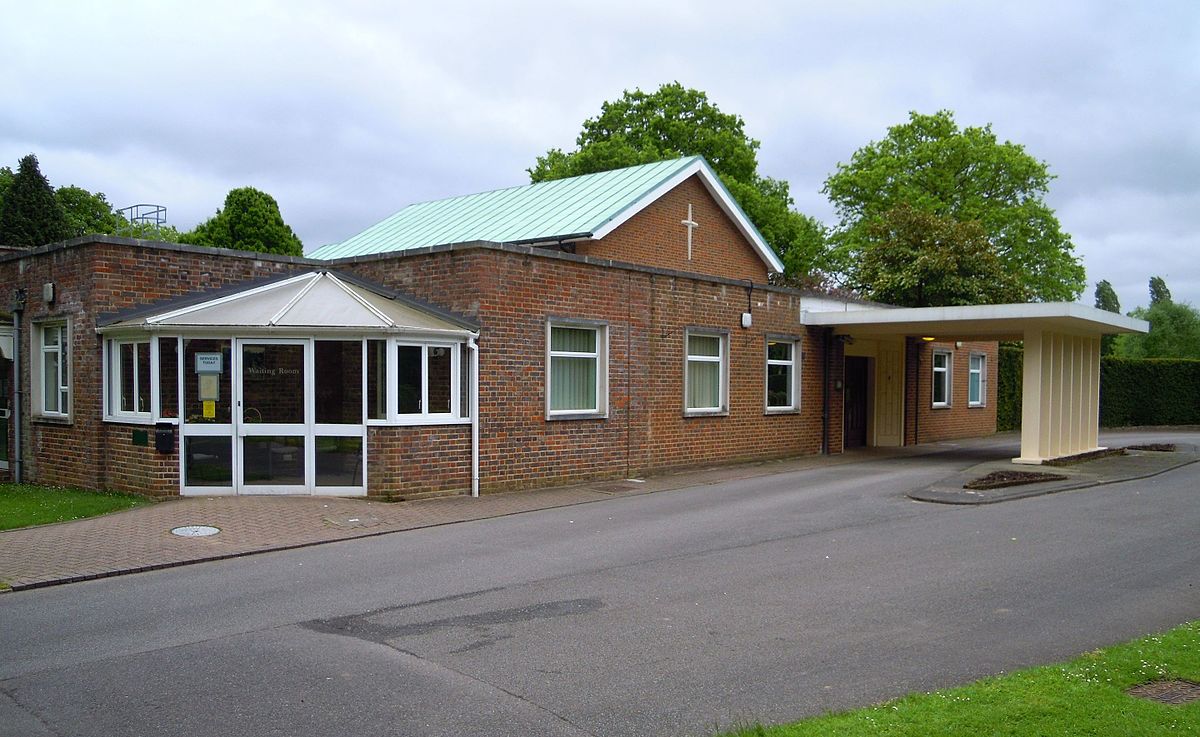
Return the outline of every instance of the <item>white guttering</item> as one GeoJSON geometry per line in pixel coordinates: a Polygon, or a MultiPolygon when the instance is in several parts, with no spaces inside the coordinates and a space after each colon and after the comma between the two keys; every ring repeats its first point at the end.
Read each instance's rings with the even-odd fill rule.
{"type": "Polygon", "coordinates": [[[473,336],[468,338],[467,344],[470,351],[471,391],[470,404],[471,426],[471,450],[472,456],[471,465],[471,497],[478,497],[480,477],[479,468],[479,429],[480,425],[479,410],[479,363],[477,337],[473,336]]]}

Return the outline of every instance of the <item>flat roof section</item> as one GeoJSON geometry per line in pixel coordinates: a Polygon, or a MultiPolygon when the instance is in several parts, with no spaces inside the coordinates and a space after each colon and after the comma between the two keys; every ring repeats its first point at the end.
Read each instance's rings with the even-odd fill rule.
{"type": "Polygon", "coordinates": [[[1145,321],[1077,303],[1055,302],[915,308],[873,308],[831,312],[811,312],[802,309],[800,318],[803,325],[833,327],[836,333],[864,336],[926,336],[941,340],[1023,340],[1026,330],[1034,329],[1084,335],[1149,332],[1149,324],[1145,321]]]}

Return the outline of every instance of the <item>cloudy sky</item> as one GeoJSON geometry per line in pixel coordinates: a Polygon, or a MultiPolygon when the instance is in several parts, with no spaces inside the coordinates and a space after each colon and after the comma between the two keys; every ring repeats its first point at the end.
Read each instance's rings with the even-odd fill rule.
{"type": "Polygon", "coordinates": [[[0,0],[4,71],[0,78],[0,165],[33,151],[52,183],[103,191],[117,207],[142,202],[165,204],[172,224],[185,230],[214,212],[232,187],[252,185],[272,194],[308,249],[347,237],[412,202],[526,183],[534,158],[552,146],[571,148],[583,120],[626,89],[652,89],[672,79],[705,91],[723,111],[741,114],[751,135],[761,141],[760,172],[790,182],[798,209],[832,223],[832,210],[820,191],[825,178],[857,149],[916,111],[954,110],[960,125],[992,124],[999,138],[1021,143],[1056,175],[1049,198],[1087,267],[1089,282],[1111,280],[1126,310],[1145,302],[1149,275],[1163,275],[1177,300],[1200,301],[1200,1],[1112,3],[1093,0],[977,3],[959,2],[637,2],[464,3],[312,2],[39,2],[0,0]]]}

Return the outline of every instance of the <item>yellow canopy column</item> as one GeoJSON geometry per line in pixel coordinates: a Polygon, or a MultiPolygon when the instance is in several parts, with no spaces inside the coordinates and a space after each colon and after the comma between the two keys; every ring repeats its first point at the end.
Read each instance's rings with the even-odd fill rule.
{"type": "Polygon", "coordinates": [[[1099,402],[1100,338],[1096,334],[1084,335],[1033,328],[1025,331],[1024,337],[1021,454],[1014,462],[1028,464],[1039,464],[1052,459],[1098,450],[1099,402]]]}

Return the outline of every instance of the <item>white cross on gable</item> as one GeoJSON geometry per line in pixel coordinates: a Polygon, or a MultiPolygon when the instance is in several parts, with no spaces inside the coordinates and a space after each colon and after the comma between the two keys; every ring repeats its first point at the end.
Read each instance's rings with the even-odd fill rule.
{"type": "Polygon", "coordinates": [[[687,227],[687,246],[688,260],[692,260],[693,245],[693,232],[699,225],[693,218],[693,206],[689,202],[687,218],[680,223],[687,227]]]}

